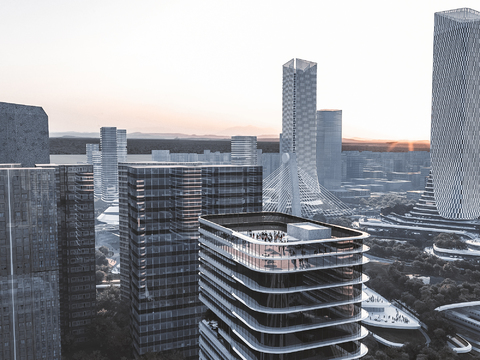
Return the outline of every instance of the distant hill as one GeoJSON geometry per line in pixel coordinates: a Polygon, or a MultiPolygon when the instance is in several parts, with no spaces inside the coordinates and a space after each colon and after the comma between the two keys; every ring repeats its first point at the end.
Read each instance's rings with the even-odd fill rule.
{"type": "MultiPolygon", "coordinates": [[[[144,139],[132,138],[127,133],[128,138],[127,143],[127,149],[129,154],[150,154],[152,150],[169,150],[173,153],[201,153],[205,150],[224,152],[231,152],[229,138],[221,139],[184,139],[180,138],[168,139],[142,138],[144,139]]],[[[343,139],[342,148],[343,151],[365,151],[386,152],[429,151],[429,141],[389,141],[357,139],[343,139]]],[[[85,154],[85,145],[88,143],[100,143],[99,137],[88,138],[74,137],[50,137],[50,152],[52,155],[61,154],[85,154]]],[[[265,153],[273,153],[279,151],[279,144],[278,139],[265,140],[261,139],[257,143],[258,148],[265,153]]]]}
{"type": "MultiPolygon", "coordinates": [[[[278,135],[257,135],[254,133],[248,133],[245,129],[241,132],[235,132],[234,128],[223,130],[222,134],[216,135],[212,134],[208,135],[201,135],[177,133],[149,133],[135,132],[127,133],[127,137],[130,139],[190,139],[194,140],[196,139],[213,140],[230,139],[234,135],[257,136],[257,140],[270,141],[278,141],[279,137],[278,135]],[[233,135],[227,135],[231,133],[233,135]]],[[[97,138],[101,137],[99,133],[86,132],[50,132],[50,138],[97,138]]]]}

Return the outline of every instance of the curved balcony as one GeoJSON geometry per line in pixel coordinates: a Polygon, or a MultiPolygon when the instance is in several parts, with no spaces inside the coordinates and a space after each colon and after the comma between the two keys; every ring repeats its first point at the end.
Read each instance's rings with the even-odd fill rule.
{"type": "Polygon", "coordinates": [[[294,333],[300,331],[324,328],[327,327],[347,324],[361,321],[369,317],[369,313],[365,310],[361,309],[360,314],[352,317],[340,320],[331,320],[327,322],[322,323],[310,324],[304,324],[280,328],[278,327],[275,328],[262,325],[257,322],[256,319],[251,316],[245,312],[243,312],[237,308],[240,312],[232,311],[232,314],[236,317],[251,329],[258,332],[274,334],[294,333]],[[242,315],[239,313],[243,313],[242,315]]]}
{"type": "MultiPolygon", "coordinates": [[[[360,273],[358,277],[352,280],[344,281],[330,282],[318,285],[281,288],[268,288],[260,286],[257,282],[244,276],[233,270],[230,270],[231,275],[230,275],[233,280],[251,290],[267,294],[286,294],[331,288],[345,286],[362,284],[368,281],[369,279],[368,275],[362,274],[360,273]]],[[[232,288],[229,284],[222,280],[215,272],[211,271],[201,264],[200,267],[200,272],[205,274],[213,280],[219,283],[224,284],[229,288],[232,288]]],[[[227,270],[226,266],[224,270],[227,270]]]]}
{"type": "Polygon", "coordinates": [[[340,253],[332,253],[327,257],[320,257],[316,256],[308,257],[299,255],[299,256],[284,257],[283,260],[274,260],[266,258],[253,258],[249,256],[240,257],[238,253],[232,254],[200,237],[199,242],[213,251],[220,253],[233,260],[253,270],[271,273],[298,271],[306,271],[331,268],[335,268],[349,266],[362,265],[369,262],[368,258],[362,256],[362,252],[358,252],[350,254],[340,253]]]}
{"type": "MultiPolygon", "coordinates": [[[[275,260],[280,259],[308,258],[352,254],[369,251],[369,247],[354,241],[359,239],[341,239],[335,238],[320,240],[314,243],[308,242],[302,243],[297,242],[291,243],[262,241],[253,239],[243,234],[236,234],[242,236],[241,243],[237,241],[230,241],[222,237],[207,231],[203,229],[199,229],[200,234],[204,236],[203,241],[209,242],[218,247],[224,246],[227,249],[232,249],[245,254],[253,258],[266,258],[275,260]],[[347,242],[353,246],[358,247],[354,249],[344,248],[337,245],[342,242],[347,242]],[[255,243],[245,240],[245,238],[250,239],[255,241],[255,243]]],[[[233,238],[233,234],[228,236],[233,238]]]]}
{"type": "MultiPolygon", "coordinates": [[[[287,314],[299,312],[315,310],[333,307],[336,306],[348,305],[358,303],[367,300],[367,296],[363,291],[359,295],[347,300],[343,300],[324,302],[311,305],[300,305],[280,308],[268,307],[262,305],[252,299],[247,295],[236,291],[232,289],[232,296],[246,307],[254,311],[267,314],[287,314]]],[[[199,283],[201,288],[205,288],[208,295],[216,298],[217,301],[224,301],[226,300],[217,294],[218,290],[211,287],[211,286],[200,280],[199,283]]],[[[231,306],[233,305],[229,304],[227,305],[231,306]]]]}
{"type": "Polygon", "coordinates": [[[256,291],[269,294],[274,293],[288,293],[299,292],[324,289],[328,288],[344,286],[352,285],[361,284],[368,282],[369,276],[361,273],[353,280],[344,281],[336,282],[330,282],[325,284],[308,286],[301,286],[285,288],[268,288],[261,286],[255,281],[232,270],[232,278],[242,285],[256,291]]]}
{"type": "MultiPolygon", "coordinates": [[[[349,352],[342,348],[338,345],[333,345],[337,354],[333,356],[329,356],[327,360],[352,360],[361,358],[365,356],[368,352],[368,348],[363,344],[359,344],[358,349],[353,352],[349,352]]],[[[250,351],[246,349],[246,345],[239,344],[238,342],[234,340],[227,336],[225,337],[230,339],[229,343],[232,344],[232,350],[236,352],[241,359],[252,360],[258,359],[250,351]]],[[[302,360],[316,360],[319,358],[316,354],[312,356],[307,358],[302,360]]]]}
{"type": "Polygon", "coordinates": [[[259,343],[253,336],[236,325],[232,323],[232,332],[236,335],[249,347],[253,350],[264,353],[273,354],[285,354],[303,351],[321,347],[337,345],[342,343],[361,340],[368,335],[368,331],[364,327],[359,325],[359,329],[358,333],[344,336],[333,337],[328,339],[307,343],[291,345],[292,346],[267,346],[259,343]]]}
{"type": "MultiPolygon", "coordinates": [[[[242,341],[245,344],[252,350],[264,353],[279,354],[299,352],[316,348],[330,346],[334,346],[343,343],[360,340],[368,335],[368,331],[362,326],[358,325],[358,331],[349,335],[333,337],[319,341],[280,347],[278,346],[273,347],[260,344],[254,336],[241,326],[236,324],[221,312],[215,311],[218,305],[224,307],[218,303],[213,302],[202,294],[200,294],[200,300],[216,313],[219,317],[242,341]]],[[[232,346],[233,350],[238,353],[238,349],[242,347],[243,344],[239,344],[220,328],[217,330],[221,336],[226,339],[228,343],[237,345],[237,350],[232,346]]],[[[362,355],[358,352],[352,354],[348,354],[347,357],[341,357],[338,359],[354,359],[366,354],[366,348],[363,348],[362,355]]],[[[244,352],[247,359],[255,359],[254,357],[244,352]]]]}

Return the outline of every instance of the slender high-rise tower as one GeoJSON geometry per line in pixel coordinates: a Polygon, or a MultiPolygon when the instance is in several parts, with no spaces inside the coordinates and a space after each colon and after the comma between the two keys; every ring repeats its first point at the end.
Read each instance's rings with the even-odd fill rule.
{"type": "Polygon", "coordinates": [[[118,169],[117,146],[117,127],[102,127],[100,131],[100,142],[102,155],[102,200],[108,202],[112,202],[118,198],[118,169]]]}
{"type": "Polygon", "coordinates": [[[480,12],[466,8],[435,13],[432,92],[431,155],[435,198],[439,213],[442,217],[450,219],[474,219],[480,217],[480,46],[480,12]]]}
{"type": "Polygon", "coordinates": [[[321,213],[327,216],[338,216],[350,213],[348,207],[340,201],[324,187],[319,184],[317,169],[317,130],[316,107],[317,67],[316,63],[298,59],[292,59],[283,66],[282,132],[280,139],[280,150],[282,162],[279,168],[264,179],[263,190],[263,211],[276,211],[309,218],[321,213]]]}
{"type": "Polygon", "coordinates": [[[283,65],[282,118],[282,130],[281,153],[294,153],[296,156],[298,167],[304,170],[314,178],[317,179],[316,166],[316,100],[317,78],[317,63],[299,59],[293,59],[283,65]]]}
{"type": "Polygon", "coordinates": [[[124,129],[117,129],[117,160],[119,163],[122,162],[126,162],[127,160],[127,131],[124,129]]]}
{"type": "Polygon", "coordinates": [[[342,110],[319,110],[317,113],[317,152],[316,156],[318,176],[319,183],[330,190],[337,189],[341,186],[342,163],[341,159],[342,143],[342,110]]]}

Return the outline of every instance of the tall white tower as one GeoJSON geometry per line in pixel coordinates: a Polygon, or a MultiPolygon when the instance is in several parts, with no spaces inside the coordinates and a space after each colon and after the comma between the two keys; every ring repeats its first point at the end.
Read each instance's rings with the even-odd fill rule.
{"type": "Polygon", "coordinates": [[[342,163],[341,159],[342,143],[342,110],[325,109],[317,111],[317,159],[316,158],[319,183],[329,190],[338,189],[341,185],[342,163]]]}
{"type": "Polygon", "coordinates": [[[316,163],[316,101],[317,79],[317,63],[299,59],[293,59],[283,65],[282,118],[282,130],[281,153],[295,153],[297,161],[298,167],[303,169],[315,179],[317,178],[316,163]]]}
{"type": "Polygon", "coordinates": [[[480,12],[466,8],[435,13],[432,90],[431,156],[435,198],[439,213],[442,217],[450,219],[477,219],[480,215],[480,61],[480,12]]]}

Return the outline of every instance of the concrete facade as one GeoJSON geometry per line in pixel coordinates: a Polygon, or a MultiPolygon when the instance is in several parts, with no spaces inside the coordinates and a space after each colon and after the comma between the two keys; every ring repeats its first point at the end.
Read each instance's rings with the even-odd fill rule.
{"type": "Polygon", "coordinates": [[[36,164],[46,164],[50,162],[49,134],[48,125],[48,117],[43,108],[36,106],[31,106],[0,102],[0,163],[20,163],[25,167],[32,167],[36,164]]]}

